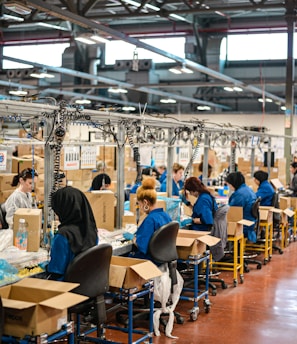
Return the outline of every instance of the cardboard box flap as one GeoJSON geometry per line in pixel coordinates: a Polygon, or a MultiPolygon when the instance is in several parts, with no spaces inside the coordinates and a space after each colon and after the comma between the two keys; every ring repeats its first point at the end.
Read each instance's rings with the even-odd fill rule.
{"type": "Polygon", "coordinates": [[[275,187],[274,188],[278,190],[279,189],[284,189],[284,187],[282,183],[281,183],[279,179],[275,178],[270,180],[271,184],[275,187]]]}
{"type": "Polygon", "coordinates": [[[199,237],[199,241],[203,242],[204,243],[209,246],[213,246],[217,244],[221,239],[210,235],[207,235],[199,237]]]}
{"type": "Polygon", "coordinates": [[[252,226],[252,225],[256,223],[254,222],[249,220],[241,219],[243,220],[237,221],[237,223],[248,226],[252,226]]]}
{"type": "Polygon", "coordinates": [[[126,271],[122,266],[112,265],[110,267],[109,282],[111,286],[117,287],[121,288],[123,284],[125,279],[126,273],[126,271]]]}
{"type": "Polygon", "coordinates": [[[19,300],[10,299],[2,298],[2,301],[3,307],[7,308],[18,309],[20,310],[25,309],[36,306],[36,303],[23,301],[19,300]]]}
{"type": "Polygon", "coordinates": [[[78,294],[66,292],[59,295],[53,297],[49,299],[39,302],[40,305],[50,307],[52,308],[61,310],[66,309],[72,306],[80,303],[88,299],[88,297],[78,294]]]}
{"type": "Polygon", "coordinates": [[[178,237],[193,237],[198,238],[199,236],[203,236],[211,233],[209,232],[211,231],[199,231],[193,230],[179,229],[178,233],[178,237]]]}
{"type": "Polygon", "coordinates": [[[79,284],[77,283],[73,283],[65,282],[61,283],[60,281],[48,280],[28,277],[21,280],[14,284],[14,286],[28,287],[32,288],[41,289],[60,292],[66,292],[71,290],[79,286],[79,284]]]}
{"type": "Polygon", "coordinates": [[[270,210],[262,209],[260,211],[260,220],[266,220],[268,217],[270,210]]]}
{"type": "Polygon", "coordinates": [[[227,214],[227,222],[236,222],[240,221],[243,217],[243,208],[241,207],[234,206],[230,206],[228,211],[227,214]]]}
{"type": "Polygon", "coordinates": [[[148,280],[162,275],[162,273],[160,269],[153,263],[150,261],[145,261],[142,263],[131,266],[131,269],[134,271],[145,280],[148,280]]]}
{"type": "Polygon", "coordinates": [[[289,217],[291,217],[296,213],[294,211],[288,208],[282,211],[289,217]]]}
{"type": "Polygon", "coordinates": [[[176,240],[176,246],[181,246],[188,247],[192,246],[192,245],[196,239],[194,238],[184,237],[180,237],[178,236],[176,240]]]}

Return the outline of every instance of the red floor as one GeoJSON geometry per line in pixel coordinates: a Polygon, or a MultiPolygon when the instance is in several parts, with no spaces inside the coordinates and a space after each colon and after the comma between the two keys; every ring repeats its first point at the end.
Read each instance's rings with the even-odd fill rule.
{"type": "MultiPolygon", "coordinates": [[[[192,301],[180,301],[176,309],[185,317],[185,324],[174,324],[173,335],[179,339],[169,339],[162,333],[160,337],[153,337],[153,343],[162,344],[176,343],[183,344],[210,344],[214,343],[225,344],[269,344],[280,343],[293,344],[297,343],[297,242],[291,242],[282,255],[274,253],[270,262],[258,270],[254,266],[250,266],[250,272],[244,274],[244,283],[233,288],[233,278],[231,272],[222,272],[220,276],[227,282],[229,288],[223,289],[218,285],[217,296],[209,296],[211,303],[210,313],[205,313],[203,307],[203,300],[199,300],[200,312],[197,321],[191,321],[188,311],[194,306],[192,301]]],[[[117,331],[107,331],[107,339],[127,343],[127,336],[117,331]]]]}

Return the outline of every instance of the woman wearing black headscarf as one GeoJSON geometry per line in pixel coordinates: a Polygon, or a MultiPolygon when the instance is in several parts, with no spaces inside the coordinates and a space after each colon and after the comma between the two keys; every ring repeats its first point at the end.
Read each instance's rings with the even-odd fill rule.
{"type": "MultiPolygon", "coordinates": [[[[234,206],[243,207],[243,218],[247,220],[253,221],[257,220],[252,216],[252,207],[257,198],[257,197],[253,190],[245,184],[245,178],[241,172],[233,172],[226,177],[226,181],[231,190],[234,191],[231,195],[229,199],[229,205],[234,206]]],[[[253,242],[256,242],[256,234],[254,230],[254,225],[250,226],[245,226],[243,227],[244,235],[247,239],[253,242]]]]}
{"type": "Polygon", "coordinates": [[[67,268],[69,264],[74,258],[78,254],[98,244],[98,238],[97,229],[94,216],[90,205],[84,194],[78,189],[71,187],[65,187],[55,192],[52,196],[51,204],[54,211],[59,218],[60,224],[58,227],[58,231],[55,235],[52,242],[50,257],[50,261],[47,268],[48,273],[50,273],[49,279],[63,280],[67,268]]]}

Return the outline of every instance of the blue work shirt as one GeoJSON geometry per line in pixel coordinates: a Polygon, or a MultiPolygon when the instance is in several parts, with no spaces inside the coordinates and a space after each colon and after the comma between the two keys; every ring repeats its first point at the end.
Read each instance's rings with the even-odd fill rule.
{"type": "Polygon", "coordinates": [[[148,250],[149,242],[154,232],[162,226],[172,221],[170,216],[161,208],[158,208],[151,211],[146,217],[138,228],[136,234],[136,240],[137,250],[132,257],[152,260],[151,256],[149,255],[148,250]]]}
{"type": "MultiPolygon", "coordinates": [[[[232,193],[229,199],[229,205],[232,206],[238,206],[243,208],[243,217],[245,220],[249,220],[255,222],[256,220],[252,215],[252,207],[257,198],[257,197],[253,190],[245,184],[242,184],[239,188],[232,193]]],[[[250,226],[243,226],[244,235],[249,240],[253,242],[257,242],[256,241],[255,225],[250,226]]]]}
{"type": "MultiPolygon", "coordinates": [[[[172,196],[176,196],[178,197],[180,196],[179,192],[183,189],[184,182],[181,180],[176,183],[172,178],[172,196]]],[[[166,192],[167,190],[167,177],[162,183],[160,188],[160,192],[166,192]]]]}
{"type": "Polygon", "coordinates": [[[166,170],[160,175],[159,180],[161,184],[162,184],[165,179],[166,181],[167,175],[167,170],[166,170]]]}
{"type": "Polygon", "coordinates": [[[130,194],[136,194],[136,192],[139,186],[141,186],[142,183],[140,182],[138,182],[134,184],[130,190],[130,194]]]}
{"type": "Polygon", "coordinates": [[[192,219],[193,218],[200,218],[201,224],[196,224],[192,222],[191,229],[193,230],[206,231],[210,230],[210,229],[213,224],[213,216],[215,212],[218,208],[218,206],[214,198],[210,194],[206,193],[201,193],[197,199],[193,207],[192,219]]]}
{"type": "Polygon", "coordinates": [[[272,205],[272,201],[275,191],[271,184],[266,180],[260,184],[256,193],[257,198],[258,197],[261,197],[260,205],[263,206],[270,206],[272,205]]]}

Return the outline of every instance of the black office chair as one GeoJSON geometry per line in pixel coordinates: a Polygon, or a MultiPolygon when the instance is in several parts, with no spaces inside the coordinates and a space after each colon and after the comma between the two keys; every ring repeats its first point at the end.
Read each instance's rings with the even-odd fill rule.
{"type": "MultiPolygon", "coordinates": [[[[272,246],[273,249],[278,251],[280,255],[281,253],[282,255],[283,251],[282,248],[276,245],[275,243],[278,239],[279,240],[281,233],[281,228],[280,230],[281,223],[280,214],[274,212],[273,215],[273,248],[272,246]]],[[[279,194],[276,192],[275,192],[272,199],[272,205],[273,207],[278,209],[279,207],[279,194]]]]}
{"type": "MultiPolygon", "coordinates": [[[[177,283],[177,275],[176,271],[177,265],[177,260],[178,256],[176,246],[176,240],[179,228],[179,224],[177,221],[173,221],[165,225],[164,225],[154,232],[150,240],[149,244],[148,251],[152,258],[152,260],[156,265],[167,264],[169,271],[169,275],[171,279],[171,291],[173,290],[173,286],[177,283]]],[[[140,320],[149,320],[149,315],[146,310],[148,307],[148,301],[145,297],[144,301],[143,310],[139,309],[136,310],[133,315],[133,324],[140,320]]],[[[117,321],[127,326],[128,325],[127,312],[124,310],[117,312],[117,321]]],[[[175,313],[177,323],[182,324],[184,320],[179,313],[175,313]]],[[[161,317],[160,322],[166,327],[166,321],[161,317]]]]}
{"type": "MultiPolygon", "coordinates": [[[[261,197],[258,197],[254,203],[251,210],[252,214],[252,215],[256,220],[254,229],[256,233],[256,237],[259,238],[260,236],[260,212],[259,208],[260,208],[261,197]]],[[[257,269],[261,269],[262,267],[262,262],[258,260],[254,259],[259,254],[256,252],[250,252],[246,251],[248,252],[244,252],[244,268],[245,272],[249,271],[248,265],[253,264],[257,265],[257,269]]]]}
{"type": "Polygon", "coordinates": [[[8,223],[6,221],[6,213],[4,205],[4,203],[0,204],[0,223],[1,227],[0,229],[8,229],[9,227],[8,223]]]}
{"type": "Polygon", "coordinates": [[[109,272],[112,253],[112,245],[104,243],[91,248],[77,256],[68,268],[63,281],[68,282],[79,283],[80,285],[72,291],[72,292],[90,297],[89,299],[79,304],[74,306],[69,309],[69,315],[73,314],[73,313],[77,315],[77,324],[76,333],[78,339],[81,336],[80,321],[80,316],[82,315],[86,317],[93,318],[91,322],[98,326],[94,328],[94,332],[97,327],[97,337],[104,339],[104,323],[106,320],[106,313],[104,295],[109,290],[109,272]]]}

